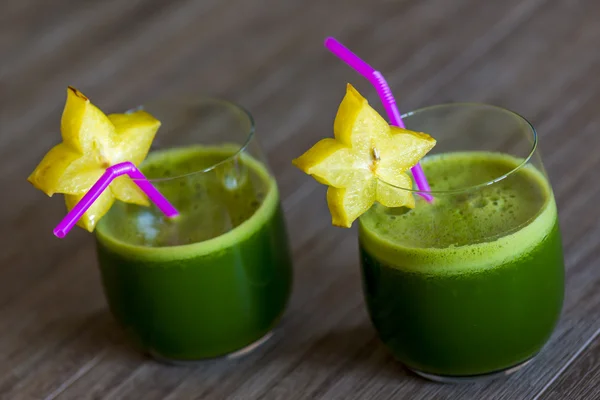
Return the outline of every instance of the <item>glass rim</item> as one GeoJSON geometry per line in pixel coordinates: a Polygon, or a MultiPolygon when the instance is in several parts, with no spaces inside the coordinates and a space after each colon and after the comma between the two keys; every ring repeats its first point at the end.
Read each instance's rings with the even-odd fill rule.
{"type": "Polygon", "coordinates": [[[538,141],[538,134],[533,124],[520,114],[511,110],[502,107],[484,103],[470,102],[453,102],[451,103],[445,103],[419,108],[415,110],[407,112],[401,115],[402,119],[418,114],[441,108],[454,107],[484,107],[509,114],[515,117],[519,120],[525,123],[532,135],[533,141],[531,148],[528,153],[521,163],[511,170],[500,176],[488,181],[479,184],[457,189],[447,190],[435,190],[425,191],[412,188],[408,189],[394,185],[378,177],[378,181],[393,188],[414,194],[433,195],[441,196],[446,195],[453,195],[480,189],[500,182],[513,175],[527,165],[537,149],[538,141]]]}
{"type": "MultiPolygon", "coordinates": [[[[227,163],[236,158],[246,150],[251,142],[255,135],[255,120],[251,113],[244,107],[234,102],[217,97],[205,96],[195,96],[192,98],[177,96],[178,99],[182,99],[181,103],[188,104],[192,103],[197,105],[202,104],[211,104],[229,108],[240,112],[246,118],[249,123],[249,128],[245,135],[245,139],[231,155],[205,168],[190,172],[185,174],[161,178],[147,178],[151,182],[165,182],[179,179],[191,176],[197,174],[206,173],[216,169],[218,167],[227,163]]],[[[128,113],[140,110],[147,111],[147,107],[153,105],[165,102],[169,102],[169,100],[163,98],[159,98],[142,104],[135,108],[125,111],[128,113]]],[[[171,146],[157,151],[172,149],[182,147],[180,146],[171,146]]]]}

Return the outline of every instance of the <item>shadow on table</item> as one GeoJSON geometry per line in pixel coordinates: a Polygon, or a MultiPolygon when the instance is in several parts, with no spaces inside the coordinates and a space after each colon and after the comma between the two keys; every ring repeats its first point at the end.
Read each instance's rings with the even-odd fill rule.
{"type": "MultiPolygon", "coordinates": [[[[254,369],[260,369],[279,362],[284,369],[288,369],[288,374],[293,374],[295,369],[313,370],[315,374],[338,375],[359,375],[366,376],[377,375],[378,379],[397,381],[416,378],[413,374],[394,359],[377,337],[373,328],[366,322],[351,326],[336,327],[321,335],[305,339],[287,334],[284,320],[282,326],[275,331],[274,337],[264,345],[248,355],[235,360],[208,360],[200,366],[227,370],[249,365],[254,369]]],[[[55,357],[66,357],[89,358],[108,351],[111,361],[142,364],[151,360],[126,337],[125,333],[106,308],[80,318],[74,316],[58,321],[48,328],[45,337],[45,346],[52,344],[56,349],[55,357]]]]}
{"type": "Polygon", "coordinates": [[[285,344],[285,327],[281,332],[277,332],[278,342],[274,344],[274,348],[267,358],[288,361],[297,368],[314,369],[316,373],[322,373],[341,376],[347,374],[368,376],[376,374],[379,378],[387,380],[404,380],[415,376],[392,357],[367,321],[358,325],[334,328],[322,335],[294,344],[285,344]]]}

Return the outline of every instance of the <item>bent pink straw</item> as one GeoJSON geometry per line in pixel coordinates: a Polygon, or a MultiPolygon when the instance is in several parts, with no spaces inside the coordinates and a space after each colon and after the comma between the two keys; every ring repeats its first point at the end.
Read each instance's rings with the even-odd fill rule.
{"type": "Polygon", "coordinates": [[[132,162],[123,162],[107,168],[105,172],[89,190],[84,196],[67,214],[59,224],[54,228],[53,234],[59,238],[64,238],[81,217],[110,184],[115,179],[120,176],[127,174],[159,209],[169,218],[175,217],[179,215],[178,211],[174,207],[148,180],[137,168],[132,162]]]}
{"type": "MultiPolygon", "coordinates": [[[[327,37],[324,43],[325,47],[335,55],[364,77],[375,87],[390,120],[390,124],[402,128],[406,128],[402,120],[393,95],[383,75],[364,61],[333,37],[327,37]]],[[[422,168],[420,164],[416,164],[411,170],[418,190],[424,193],[419,193],[426,201],[430,201],[434,198],[429,194],[430,188],[422,168]]]]}

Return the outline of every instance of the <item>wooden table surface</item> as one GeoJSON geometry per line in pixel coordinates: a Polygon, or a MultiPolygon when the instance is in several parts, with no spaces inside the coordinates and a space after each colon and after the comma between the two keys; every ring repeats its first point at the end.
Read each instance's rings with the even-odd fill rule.
{"type": "Polygon", "coordinates": [[[3,0],[0,5],[0,181],[0,396],[4,399],[287,399],[600,399],[600,272],[597,261],[600,254],[600,186],[598,180],[600,133],[600,2],[593,0],[404,0],[390,1],[338,0],[228,0],[3,0]],[[541,150],[558,199],[567,265],[567,292],[562,319],[549,344],[528,368],[507,380],[467,385],[441,385],[420,380],[391,359],[369,324],[361,293],[355,231],[332,228],[322,187],[293,168],[289,162],[320,137],[331,134],[333,118],[347,82],[352,82],[379,107],[374,90],[322,47],[322,39],[333,34],[383,72],[394,89],[401,111],[448,101],[487,102],[513,109],[530,119],[539,130],[541,150]],[[259,138],[279,181],[294,252],[295,280],[291,304],[273,339],[251,355],[236,361],[216,361],[189,368],[160,365],[131,350],[106,308],[94,256],[93,237],[78,229],[60,241],[50,231],[65,213],[60,195],[49,200],[24,180],[47,150],[59,140],[59,123],[67,85],[77,86],[105,111],[120,111],[160,95],[181,91],[225,97],[250,109],[256,118],[259,138]]]}

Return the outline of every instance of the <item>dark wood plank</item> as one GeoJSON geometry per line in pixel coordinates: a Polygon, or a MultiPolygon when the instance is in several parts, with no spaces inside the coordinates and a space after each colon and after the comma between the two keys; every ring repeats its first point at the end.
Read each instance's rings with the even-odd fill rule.
{"type": "Polygon", "coordinates": [[[0,256],[0,398],[216,398],[487,398],[530,398],[559,386],[568,390],[562,380],[577,382],[578,352],[585,358],[588,341],[600,329],[600,278],[592,264],[600,254],[599,187],[592,182],[599,160],[590,149],[600,144],[596,134],[600,122],[595,105],[600,101],[600,83],[594,78],[600,64],[598,51],[600,5],[592,0],[512,0],[505,2],[406,0],[396,2],[235,0],[230,2],[181,0],[78,1],[4,0],[0,11],[0,183],[12,193],[3,197],[0,212],[0,238],[5,250],[0,256]],[[568,269],[567,295],[563,319],[547,349],[529,369],[505,382],[456,387],[430,384],[409,374],[388,355],[369,324],[361,296],[355,232],[331,228],[323,189],[290,166],[290,160],[319,138],[329,134],[345,81],[354,83],[380,109],[379,102],[365,82],[322,48],[322,38],[332,33],[384,72],[404,110],[449,100],[489,101],[516,110],[533,120],[541,134],[541,143],[560,207],[568,269]],[[65,240],[52,239],[50,229],[65,211],[60,198],[49,200],[29,187],[23,179],[57,138],[57,128],[67,83],[80,87],[105,110],[122,110],[153,96],[182,91],[217,94],[241,103],[256,115],[258,134],[280,184],[294,250],[295,266],[294,294],[288,311],[275,336],[262,348],[240,360],[205,363],[194,368],[174,368],[154,363],[131,350],[105,309],[89,235],[75,231],[65,240]]]}
{"type": "Polygon", "coordinates": [[[535,400],[552,400],[567,399],[590,400],[600,398],[600,337],[599,339],[600,329],[590,339],[586,346],[581,349],[583,354],[577,358],[573,358],[573,363],[568,365],[564,373],[559,376],[553,383],[545,388],[537,395],[535,400]]]}

